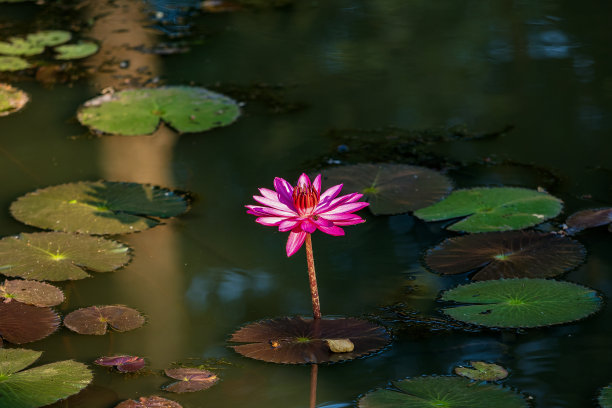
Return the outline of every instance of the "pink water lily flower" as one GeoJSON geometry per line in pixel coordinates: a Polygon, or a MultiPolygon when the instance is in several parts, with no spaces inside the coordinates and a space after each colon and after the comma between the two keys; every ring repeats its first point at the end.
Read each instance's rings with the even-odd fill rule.
{"type": "Polygon", "coordinates": [[[284,232],[290,231],[286,247],[287,257],[295,254],[303,244],[307,235],[319,230],[325,233],[335,236],[344,236],[344,231],[341,227],[365,222],[360,216],[352,213],[366,207],[370,203],[357,201],[364,195],[358,193],[354,193],[338,197],[343,185],[341,184],[331,187],[321,194],[321,174],[317,175],[313,183],[306,174],[302,174],[299,178],[296,186],[294,187],[284,179],[276,177],[274,181],[275,191],[264,188],[259,189],[261,196],[253,196],[254,200],[263,205],[247,205],[247,213],[257,216],[256,222],[268,226],[278,226],[279,231],[284,232]]]}

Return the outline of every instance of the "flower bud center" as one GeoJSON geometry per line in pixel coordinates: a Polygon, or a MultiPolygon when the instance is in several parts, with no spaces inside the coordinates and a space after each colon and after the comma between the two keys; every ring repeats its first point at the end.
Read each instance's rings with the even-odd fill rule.
{"type": "Polygon", "coordinates": [[[311,183],[308,185],[299,185],[294,188],[292,196],[295,207],[300,214],[306,214],[311,213],[319,202],[320,198],[320,195],[311,183]]]}

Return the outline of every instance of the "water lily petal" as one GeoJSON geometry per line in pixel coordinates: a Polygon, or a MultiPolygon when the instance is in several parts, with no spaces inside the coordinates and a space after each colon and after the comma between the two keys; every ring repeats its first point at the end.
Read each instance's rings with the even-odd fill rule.
{"type": "Polygon", "coordinates": [[[300,222],[298,220],[292,219],[285,219],[284,221],[279,224],[279,231],[284,232],[289,231],[296,227],[300,222]]]}
{"type": "Polygon", "coordinates": [[[330,227],[334,225],[334,222],[322,217],[319,217],[315,220],[313,220],[316,225],[319,226],[330,227]]]}
{"type": "Polygon", "coordinates": [[[292,231],[289,236],[286,246],[286,252],[288,257],[289,257],[296,253],[300,249],[304,242],[306,237],[306,232],[301,231],[297,232],[292,231]]]}
{"type": "Polygon", "coordinates": [[[278,200],[278,194],[276,191],[265,188],[259,188],[259,190],[262,196],[273,200],[278,200]]]}
{"type": "Polygon", "coordinates": [[[260,196],[253,196],[254,199],[259,203],[266,206],[293,213],[294,211],[293,206],[290,207],[277,199],[275,200],[260,196]]]}
{"type": "Polygon", "coordinates": [[[308,233],[312,233],[316,231],[317,227],[317,224],[309,219],[304,219],[300,224],[302,230],[308,233]]]}
{"type": "Polygon", "coordinates": [[[319,195],[320,195],[321,191],[321,176],[319,173],[319,176],[318,174],[313,182],[313,186],[319,195]]]}
{"type": "Polygon", "coordinates": [[[320,204],[317,208],[317,212],[325,212],[331,210],[340,205],[349,203],[357,201],[364,195],[360,193],[350,193],[352,194],[345,195],[334,199],[330,202],[326,202],[324,206],[320,204]]]}
{"type": "Polygon", "coordinates": [[[366,207],[370,204],[366,202],[354,202],[352,203],[344,204],[334,208],[325,212],[325,214],[330,214],[349,213],[357,211],[366,207]]]}
{"type": "Polygon", "coordinates": [[[256,219],[256,222],[266,226],[274,226],[278,225],[286,219],[283,217],[260,217],[256,219]]]}
{"type": "Polygon", "coordinates": [[[339,184],[329,188],[323,193],[321,194],[320,198],[320,202],[330,203],[340,192],[343,187],[343,184],[339,184]]]}
{"type": "MultiPolygon", "coordinates": [[[[336,225],[340,225],[339,222],[349,222],[354,221],[354,223],[366,222],[358,215],[350,213],[331,214],[327,213],[319,216],[320,219],[330,220],[329,221],[336,225]]],[[[346,225],[352,225],[351,223],[346,225]]]]}
{"type": "Polygon", "coordinates": [[[319,230],[330,235],[337,236],[341,236],[345,235],[345,233],[343,229],[337,226],[328,227],[322,226],[318,226],[319,230]]]}
{"type": "Polygon", "coordinates": [[[293,203],[292,193],[293,195],[293,187],[284,179],[277,177],[274,180],[274,185],[276,190],[278,194],[278,200],[289,208],[293,211],[297,211],[296,210],[293,203]]]}
{"type": "Polygon", "coordinates": [[[289,217],[293,217],[297,215],[292,212],[276,209],[275,208],[256,206],[248,205],[244,207],[250,208],[246,213],[258,216],[270,216],[289,217]]]}

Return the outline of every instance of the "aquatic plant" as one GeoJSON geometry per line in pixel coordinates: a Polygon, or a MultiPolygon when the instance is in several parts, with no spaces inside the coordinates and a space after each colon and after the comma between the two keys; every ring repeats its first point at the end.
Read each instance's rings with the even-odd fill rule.
{"type": "MultiPolygon", "coordinates": [[[[8,115],[21,109],[25,106],[29,99],[28,95],[23,91],[6,84],[0,83],[0,117],[8,115]]],[[[0,57],[0,72],[2,69],[2,64],[8,61],[3,61],[4,57],[0,57]]],[[[11,61],[9,58],[9,64],[11,61]]]]}
{"type": "Polygon", "coordinates": [[[80,334],[99,335],[105,335],[109,325],[114,329],[120,332],[129,331],[141,327],[145,322],[144,317],[137,311],[131,308],[120,305],[107,305],[103,306],[93,306],[76,310],[64,317],[64,325],[71,330],[80,334]]]}
{"type": "Polygon", "coordinates": [[[145,361],[142,357],[126,355],[120,355],[118,356],[102,357],[95,360],[94,363],[98,365],[105,366],[115,367],[118,371],[123,372],[135,372],[141,370],[145,365],[145,361]]]}
{"type": "Polygon", "coordinates": [[[208,389],[214,385],[219,379],[213,372],[207,370],[196,368],[169,368],[164,371],[167,376],[180,381],[175,382],[163,387],[165,391],[177,393],[192,392],[208,389]]]}

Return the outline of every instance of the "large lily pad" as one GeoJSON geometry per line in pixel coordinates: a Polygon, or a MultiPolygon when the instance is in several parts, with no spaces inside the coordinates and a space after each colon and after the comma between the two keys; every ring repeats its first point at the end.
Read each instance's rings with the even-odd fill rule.
{"type": "Polygon", "coordinates": [[[342,184],[345,191],[363,193],[366,201],[370,203],[369,209],[376,215],[391,214],[397,214],[416,210],[430,205],[438,201],[449,193],[452,188],[452,183],[447,177],[433,170],[422,167],[399,164],[358,164],[337,167],[325,170],[321,173],[329,185],[342,184]]]}
{"type": "Polygon", "coordinates": [[[16,344],[21,344],[36,341],[46,337],[53,333],[59,326],[60,322],[60,318],[52,309],[33,306],[14,301],[8,302],[0,302],[0,336],[7,341],[16,344]]]}
{"type": "Polygon", "coordinates": [[[84,364],[69,360],[57,362],[21,371],[32,364],[39,358],[42,353],[37,351],[22,349],[0,349],[0,403],[2,407],[19,408],[38,408],[55,402],[77,393],[88,385],[92,380],[92,374],[84,364]]]}
{"type": "Polygon", "coordinates": [[[59,46],[54,48],[54,50],[57,54],[55,58],[60,60],[64,60],[77,59],[85,58],[94,54],[99,51],[99,47],[96,43],[90,42],[80,42],[76,44],[67,44],[59,46]]]}
{"type": "Polygon", "coordinates": [[[559,214],[562,208],[562,201],[546,193],[528,189],[501,187],[499,188],[478,188],[455,191],[442,201],[431,206],[416,211],[414,215],[426,221],[436,221],[462,217],[466,218],[451,225],[448,229],[456,231],[475,232],[503,231],[520,229],[536,225],[559,214]]]}
{"type": "Polygon", "coordinates": [[[102,335],[106,334],[108,325],[120,332],[129,331],[141,327],[145,321],[144,317],[137,311],[128,307],[120,305],[109,305],[105,306],[93,306],[76,310],[64,317],[64,325],[71,330],[81,334],[98,335],[102,335]]]}
{"type": "Polygon", "coordinates": [[[601,389],[600,393],[598,397],[598,401],[601,407],[602,408],[612,408],[612,384],[609,384],[609,385],[601,389]]]}
{"type": "Polygon", "coordinates": [[[100,181],[96,182],[78,182],[49,187],[26,194],[11,204],[10,211],[17,220],[36,227],[61,231],[91,234],[117,234],[141,231],[160,224],[159,218],[166,218],[179,215],[188,210],[188,200],[183,196],[164,188],[136,183],[128,183],[100,181]]]}
{"type": "Polygon", "coordinates": [[[165,373],[169,378],[180,380],[164,387],[164,390],[177,393],[192,392],[208,389],[214,385],[219,379],[215,374],[207,370],[196,368],[176,368],[172,369],[166,369],[165,373]]]}
{"type": "Polygon", "coordinates": [[[129,248],[121,243],[107,239],[85,235],[59,232],[43,232],[39,233],[23,233],[17,236],[0,239],[0,273],[9,276],[15,276],[29,279],[54,281],[83,279],[91,276],[84,269],[99,272],[108,272],[113,271],[127,264],[130,260],[129,248]]]}
{"type": "Polygon", "coordinates": [[[478,269],[472,280],[486,280],[508,278],[540,278],[557,276],[574,268],[584,261],[585,249],[579,242],[557,234],[547,234],[530,231],[509,231],[470,235],[452,238],[446,240],[436,247],[428,251],[425,257],[425,261],[429,268],[441,274],[458,274],[478,269]]]}
{"type": "Polygon", "coordinates": [[[0,55],[0,71],[17,71],[29,68],[32,66],[29,62],[22,58],[14,56],[4,56],[0,55]]]}
{"type": "MultiPolygon", "coordinates": [[[[9,85],[0,83],[0,116],[5,116],[15,112],[23,108],[29,99],[27,94],[20,90],[9,85]]],[[[0,67],[0,71],[2,70],[0,67]]]]}
{"type": "Polygon", "coordinates": [[[41,307],[49,307],[58,305],[64,301],[64,295],[61,289],[49,284],[41,282],[25,280],[6,280],[0,287],[0,296],[10,301],[14,300],[23,303],[41,307]]]}
{"type": "Polygon", "coordinates": [[[492,363],[488,363],[480,361],[471,361],[470,364],[472,367],[459,366],[454,368],[454,372],[459,375],[476,381],[497,381],[506,378],[508,375],[508,371],[502,366],[492,363]]]}
{"type": "Polygon", "coordinates": [[[458,302],[458,306],[443,309],[443,312],[453,318],[464,322],[491,327],[510,328],[524,328],[546,326],[571,322],[587,317],[599,310],[602,304],[602,300],[596,291],[573,283],[542,279],[506,279],[480,282],[459,286],[442,293],[441,300],[458,302]]]}
{"type": "Polygon", "coordinates": [[[222,126],[228,125],[236,120],[240,113],[240,108],[235,101],[223,95],[198,87],[175,86],[152,89],[135,89],[99,96],[85,103],[78,113],[77,118],[82,124],[100,132],[112,134],[133,135],[151,134],[156,130],[161,120],[180,132],[199,132],[222,126]]]}
{"type": "Polygon", "coordinates": [[[528,404],[521,395],[510,389],[499,385],[474,383],[467,379],[459,377],[444,377],[430,376],[407,379],[393,382],[393,386],[386,389],[379,389],[369,393],[360,399],[358,404],[359,408],[430,408],[434,407],[457,408],[527,408],[528,404]]]}
{"type": "Polygon", "coordinates": [[[571,235],[584,229],[607,225],[609,226],[609,230],[612,231],[612,208],[602,208],[598,209],[590,209],[577,212],[571,215],[566,221],[567,230],[571,235]]]}
{"type": "Polygon", "coordinates": [[[388,344],[391,339],[385,329],[369,322],[351,318],[327,319],[307,319],[300,317],[283,317],[281,318],[265,320],[250,324],[240,329],[233,334],[230,341],[247,344],[232,346],[238,353],[254,359],[278,363],[293,364],[335,362],[352,359],[375,352],[388,344]],[[354,345],[353,351],[344,353],[338,353],[331,351],[325,339],[349,339],[354,345]]]}
{"type": "Polygon", "coordinates": [[[140,397],[138,401],[132,400],[127,400],[120,403],[114,408],[182,408],[182,406],[176,402],[171,400],[166,399],[158,396],[150,396],[148,397],[140,397]]]}

